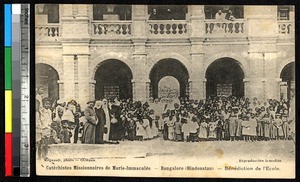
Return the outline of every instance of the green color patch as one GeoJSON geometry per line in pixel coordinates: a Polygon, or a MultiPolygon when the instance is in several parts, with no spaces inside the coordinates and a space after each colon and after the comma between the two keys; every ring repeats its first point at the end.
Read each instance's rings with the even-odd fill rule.
{"type": "Polygon", "coordinates": [[[5,47],[5,90],[11,90],[12,88],[12,51],[11,47],[5,47]]]}

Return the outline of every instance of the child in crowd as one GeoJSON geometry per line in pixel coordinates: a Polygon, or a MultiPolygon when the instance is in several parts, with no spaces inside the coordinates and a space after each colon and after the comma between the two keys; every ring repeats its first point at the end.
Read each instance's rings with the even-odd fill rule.
{"type": "Polygon", "coordinates": [[[169,117],[169,119],[167,123],[168,129],[168,139],[170,140],[174,140],[174,130],[175,118],[173,114],[173,112],[169,117]]]}
{"type": "Polygon", "coordinates": [[[243,119],[242,118],[242,114],[239,114],[238,117],[236,127],[237,125],[236,130],[236,140],[242,140],[242,129],[243,129],[242,125],[243,119]]]}
{"type": "Polygon", "coordinates": [[[174,130],[175,133],[175,141],[182,141],[182,123],[180,118],[178,118],[177,120],[176,118],[175,127],[174,125],[175,131],[174,130]]]}
{"type": "Polygon", "coordinates": [[[128,140],[132,141],[135,140],[136,136],[136,122],[133,118],[132,114],[130,113],[127,114],[128,120],[128,124],[127,128],[128,140]]]}
{"type": "Polygon", "coordinates": [[[266,141],[270,140],[271,136],[272,127],[271,122],[272,124],[271,117],[271,116],[269,112],[266,112],[264,116],[262,121],[264,130],[264,140],[266,141]]]}
{"type": "Polygon", "coordinates": [[[136,123],[136,140],[141,141],[145,138],[144,137],[146,138],[146,131],[144,129],[143,124],[143,120],[141,119],[139,120],[137,120],[136,123]]]}
{"type": "Polygon", "coordinates": [[[289,122],[288,124],[289,120],[288,115],[288,110],[286,109],[284,109],[282,116],[282,122],[283,122],[282,126],[284,135],[283,139],[285,140],[289,140],[288,139],[290,135],[289,128],[289,122]]]}
{"type": "Polygon", "coordinates": [[[61,143],[71,143],[71,140],[70,140],[72,136],[72,134],[69,129],[69,125],[67,120],[62,120],[62,129],[60,133],[60,137],[61,143]]]}
{"type": "Polygon", "coordinates": [[[216,132],[217,122],[210,120],[210,123],[208,125],[208,138],[211,142],[212,141],[216,140],[216,132]]]}
{"type": "Polygon", "coordinates": [[[283,139],[284,137],[283,127],[281,126],[283,126],[283,122],[281,118],[281,114],[276,114],[275,121],[274,119],[274,124],[276,128],[277,132],[277,136],[276,139],[279,140],[283,139]]]}
{"type": "Polygon", "coordinates": [[[208,136],[207,130],[208,126],[207,121],[205,118],[203,118],[200,123],[199,129],[199,133],[198,136],[200,141],[206,141],[208,136]]]}
{"type": "Polygon", "coordinates": [[[250,125],[249,120],[249,115],[245,115],[242,123],[242,133],[244,141],[248,142],[250,137],[249,136],[250,125]]]}
{"type": "Polygon", "coordinates": [[[186,118],[182,118],[183,126],[182,124],[183,139],[186,143],[187,142],[189,141],[189,127],[188,120],[186,118]]]}
{"type": "Polygon", "coordinates": [[[84,126],[83,122],[80,122],[79,124],[78,135],[79,141],[82,142],[82,139],[81,141],[83,134],[84,126]]]}
{"type": "Polygon", "coordinates": [[[249,120],[249,134],[251,142],[253,142],[255,138],[257,135],[257,129],[256,131],[257,125],[257,121],[255,117],[256,114],[252,113],[251,114],[251,118],[249,120]]]}
{"type": "Polygon", "coordinates": [[[43,107],[41,110],[41,128],[42,132],[41,147],[41,154],[44,160],[47,158],[48,150],[49,140],[51,133],[50,128],[52,121],[52,113],[50,109],[50,102],[47,97],[42,100],[43,106],[43,107]]]}
{"type": "Polygon", "coordinates": [[[199,127],[199,126],[197,122],[198,120],[197,121],[197,117],[195,114],[193,117],[192,115],[191,121],[189,123],[189,135],[190,141],[194,142],[197,141],[198,141],[198,132],[197,134],[199,127]]]}

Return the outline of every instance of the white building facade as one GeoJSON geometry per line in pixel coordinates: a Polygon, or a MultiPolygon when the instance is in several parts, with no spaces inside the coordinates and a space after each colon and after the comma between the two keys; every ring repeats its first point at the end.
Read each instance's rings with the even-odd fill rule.
{"type": "Polygon", "coordinates": [[[241,6],[237,8],[232,6],[208,6],[200,5],[174,6],[120,5],[62,4],[57,6],[43,5],[37,5],[36,10],[36,87],[42,86],[46,88],[46,96],[53,100],[60,99],[69,100],[74,99],[82,104],[91,99],[101,99],[105,97],[116,96],[122,99],[145,100],[158,97],[159,81],[166,76],[172,76],[178,80],[180,86],[179,97],[201,100],[209,96],[226,95],[233,95],[239,97],[257,98],[262,100],[271,99],[289,99],[294,89],[295,48],[294,39],[294,7],[264,6],[241,6]],[[221,20],[215,18],[215,12],[220,9],[225,14],[232,8],[235,16],[234,20],[221,20]]]}

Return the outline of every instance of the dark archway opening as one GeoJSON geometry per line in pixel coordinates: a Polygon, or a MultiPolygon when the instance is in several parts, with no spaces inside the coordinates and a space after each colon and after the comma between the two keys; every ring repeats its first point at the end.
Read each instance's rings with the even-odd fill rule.
{"type": "Polygon", "coordinates": [[[125,99],[132,98],[132,85],[131,81],[133,77],[132,73],[129,67],[123,62],[119,60],[114,59],[110,59],[101,63],[97,70],[95,74],[96,85],[95,86],[95,99],[104,99],[102,98],[110,99],[114,97],[118,97],[120,99],[125,99]]]}
{"type": "Polygon", "coordinates": [[[188,83],[189,75],[188,71],[184,65],[179,61],[175,59],[163,59],[156,63],[152,69],[150,73],[150,77],[151,83],[150,87],[151,91],[150,92],[150,96],[154,98],[158,98],[158,93],[159,87],[158,89],[158,84],[161,79],[166,76],[171,76],[175,77],[178,81],[180,85],[180,97],[183,98],[188,98],[189,92],[188,83]]]}
{"type": "Polygon", "coordinates": [[[281,81],[286,83],[286,93],[282,93],[281,91],[281,99],[283,98],[288,100],[289,101],[294,93],[295,93],[295,62],[291,62],[284,67],[281,72],[280,77],[283,80],[281,81]],[[286,94],[285,96],[283,95],[286,94]]]}
{"type": "Polygon", "coordinates": [[[148,5],[148,12],[149,20],[186,20],[186,15],[188,12],[188,7],[185,5],[148,5]]]}
{"type": "Polygon", "coordinates": [[[124,21],[130,21],[132,18],[132,5],[120,5],[112,4],[108,5],[100,4],[94,4],[93,7],[93,20],[105,20],[110,21],[114,20],[115,21],[119,20],[124,21]]]}
{"type": "Polygon", "coordinates": [[[43,63],[37,63],[36,66],[36,87],[38,88],[42,87],[44,88],[44,92],[42,96],[43,98],[48,97],[48,98],[50,101],[52,103],[59,99],[59,86],[58,82],[59,78],[58,72],[51,66],[43,63]]]}
{"type": "Polygon", "coordinates": [[[244,77],[244,73],[237,61],[231,58],[222,58],[215,61],[207,68],[206,75],[207,82],[206,85],[206,92],[207,96],[229,96],[231,95],[240,98],[244,96],[244,86],[243,81],[244,77]]]}

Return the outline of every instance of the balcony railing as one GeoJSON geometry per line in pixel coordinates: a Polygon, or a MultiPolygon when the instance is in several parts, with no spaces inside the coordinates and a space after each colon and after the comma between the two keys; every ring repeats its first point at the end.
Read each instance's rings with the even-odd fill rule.
{"type": "Polygon", "coordinates": [[[60,28],[59,24],[48,24],[46,25],[36,25],[35,29],[36,39],[38,41],[57,41],[60,36],[60,28]]]}
{"type": "Polygon", "coordinates": [[[238,20],[230,21],[226,20],[222,21],[209,20],[205,20],[205,31],[206,35],[219,37],[238,36],[242,36],[246,35],[245,32],[245,25],[244,20],[238,20]]]}
{"type": "MultiPolygon", "coordinates": [[[[147,22],[148,28],[148,38],[189,38],[189,27],[188,21],[182,20],[156,20],[147,22]]],[[[91,24],[91,36],[94,38],[100,37],[99,38],[115,39],[130,38],[132,33],[132,21],[105,22],[107,21],[93,21],[91,24]]],[[[225,21],[205,20],[204,24],[205,32],[206,37],[242,37],[247,36],[247,29],[246,24],[243,20],[225,21]]],[[[40,25],[36,25],[35,29],[36,39],[38,41],[46,42],[49,41],[59,41],[61,34],[60,28],[60,24],[53,24],[40,25]]],[[[294,36],[294,24],[292,21],[280,20],[278,23],[278,32],[279,36],[294,36]]]]}
{"type": "Polygon", "coordinates": [[[131,21],[118,21],[114,22],[98,21],[93,21],[91,31],[92,29],[92,36],[97,37],[97,36],[106,37],[123,37],[130,36],[131,34],[131,21]]]}
{"type": "Polygon", "coordinates": [[[148,21],[149,31],[149,36],[158,37],[183,37],[181,36],[186,37],[188,36],[188,25],[187,21],[183,20],[156,20],[154,21],[148,21]]]}
{"type": "Polygon", "coordinates": [[[286,21],[280,20],[282,21],[278,21],[278,25],[279,31],[280,36],[285,35],[292,35],[294,31],[293,28],[294,28],[292,22],[293,21],[286,21]]]}

